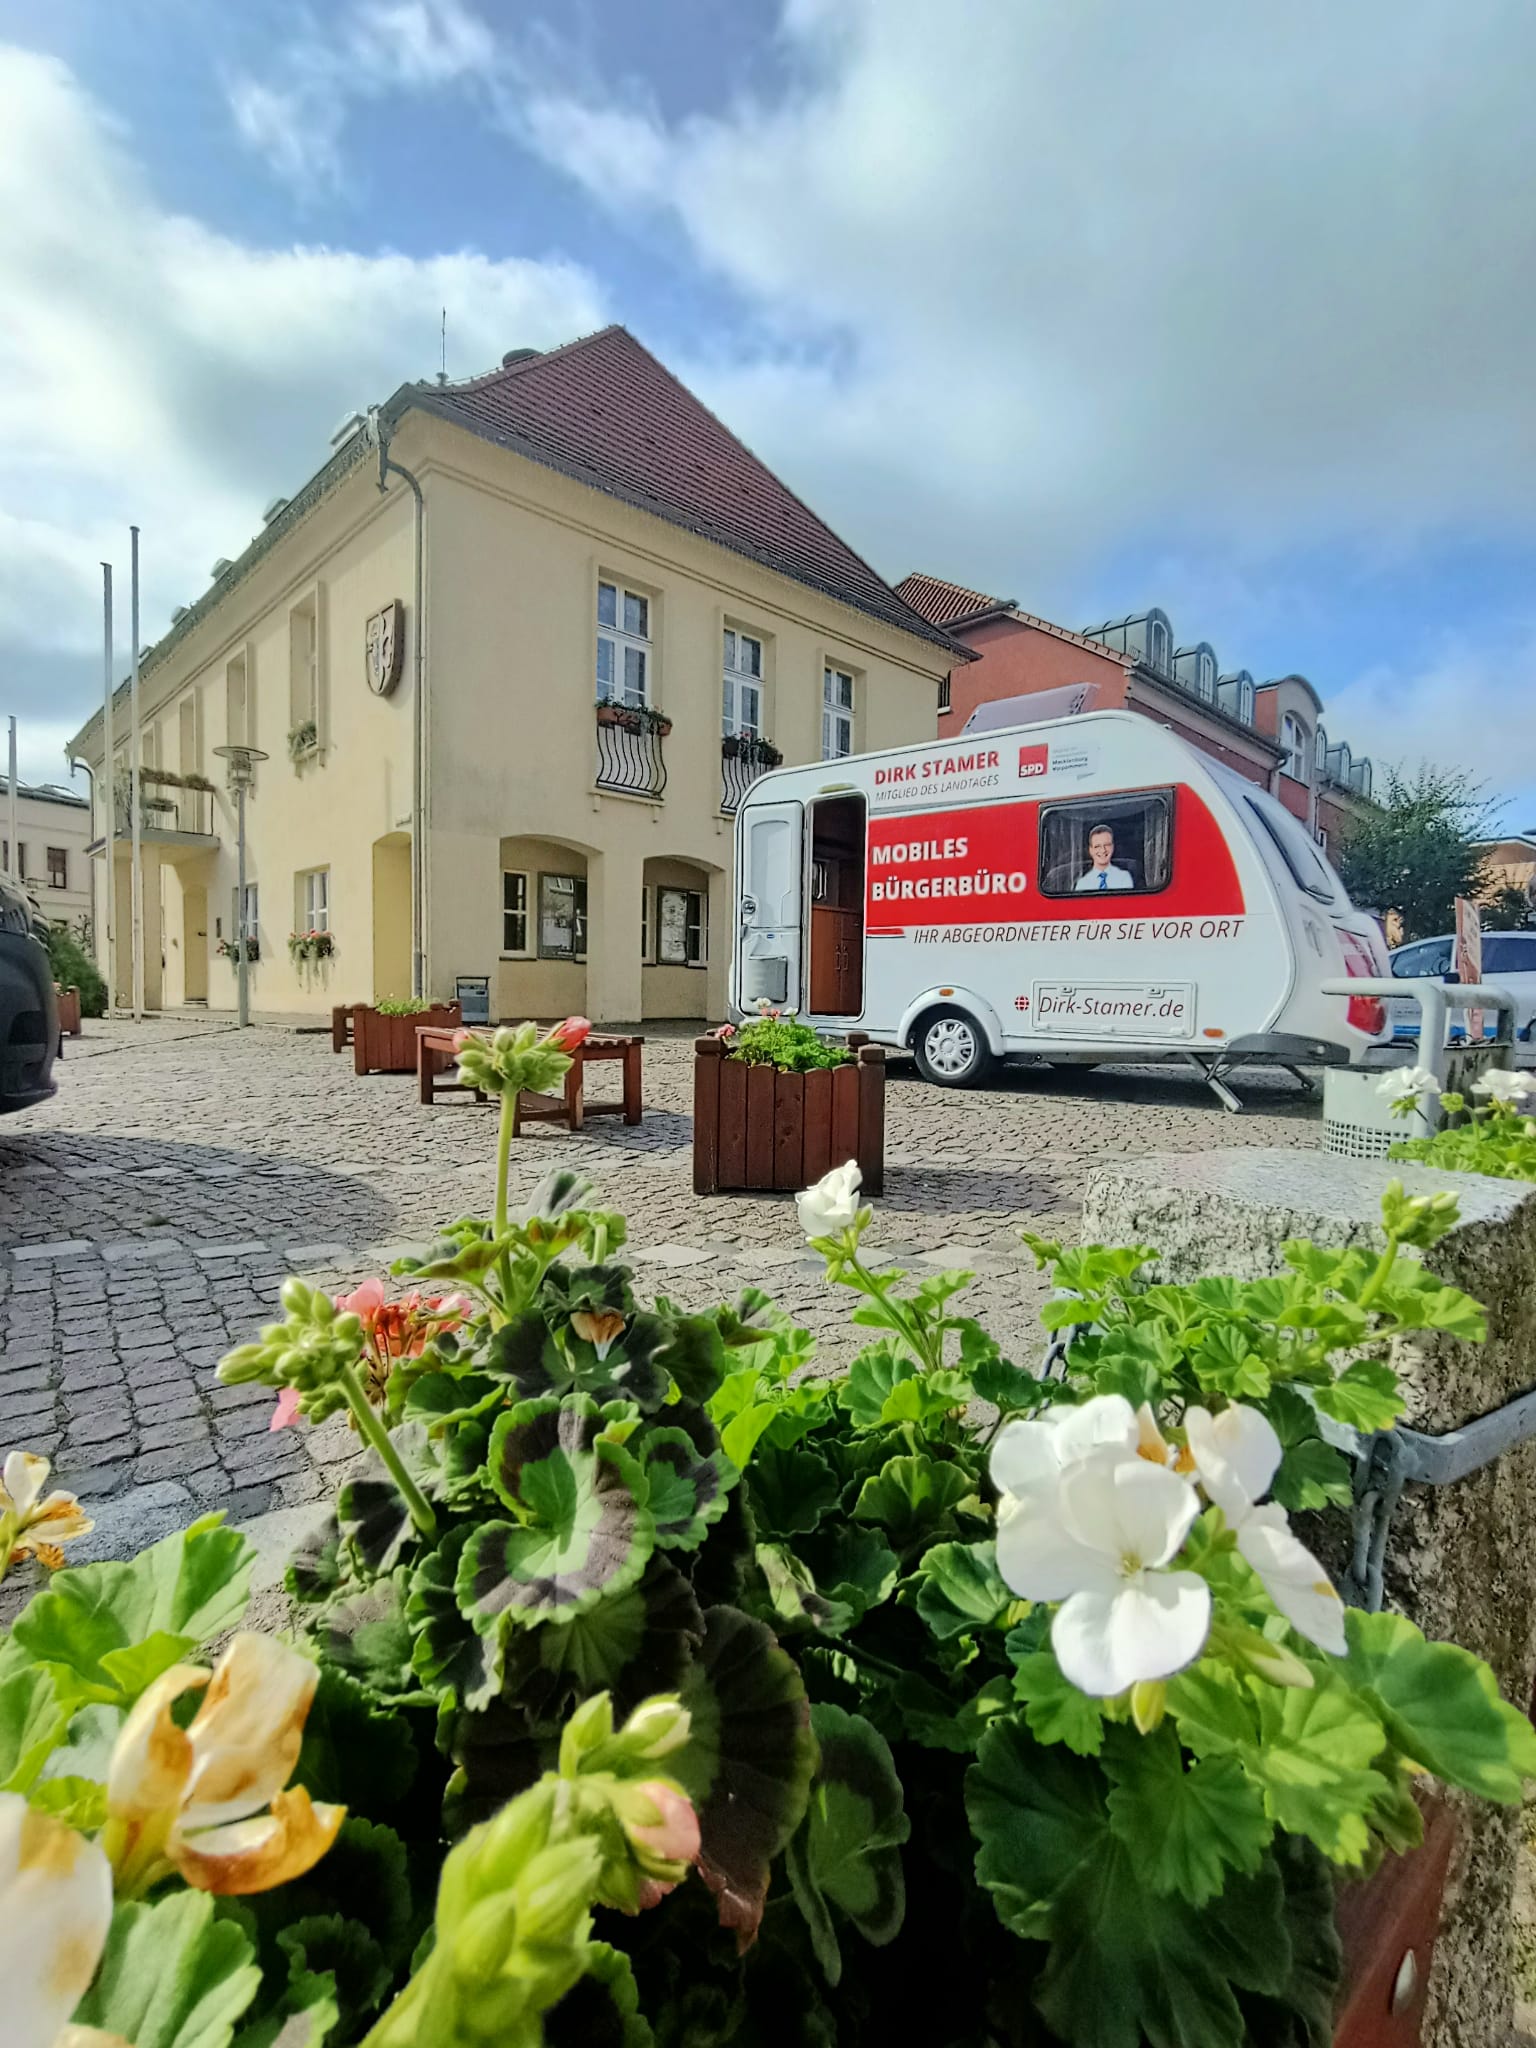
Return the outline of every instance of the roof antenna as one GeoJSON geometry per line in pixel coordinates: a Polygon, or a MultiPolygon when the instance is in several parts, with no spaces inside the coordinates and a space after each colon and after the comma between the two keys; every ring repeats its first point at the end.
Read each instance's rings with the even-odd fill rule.
{"type": "Polygon", "coordinates": [[[440,343],[440,366],[438,374],[438,385],[446,385],[447,381],[446,362],[446,307],[442,307],[441,316],[440,343]]]}

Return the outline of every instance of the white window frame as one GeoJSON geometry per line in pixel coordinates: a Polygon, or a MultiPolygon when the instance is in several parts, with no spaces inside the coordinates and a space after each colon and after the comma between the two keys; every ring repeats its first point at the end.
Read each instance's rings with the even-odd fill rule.
{"type": "Polygon", "coordinates": [[[827,661],[823,670],[822,729],[822,760],[844,759],[855,752],[856,678],[852,671],[827,661]],[[845,745],[835,744],[840,738],[847,740],[845,745]]]}
{"type": "Polygon", "coordinates": [[[597,588],[596,616],[597,620],[596,695],[598,703],[609,702],[635,708],[647,707],[654,699],[655,648],[653,634],[653,598],[613,578],[600,577],[597,588]],[[603,618],[605,592],[612,595],[613,621],[607,624],[603,618]],[[630,605],[639,606],[640,628],[636,630],[630,623],[630,605]],[[631,675],[630,655],[634,655],[638,681],[631,675]],[[605,651],[608,674],[604,676],[605,651]]]}
{"type": "Polygon", "coordinates": [[[1309,781],[1308,763],[1309,739],[1305,726],[1294,714],[1287,712],[1282,718],[1280,739],[1286,752],[1281,771],[1292,779],[1305,783],[1309,781]]]}
{"type": "Polygon", "coordinates": [[[502,874],[502,936],[501,957],[507,959],[530,958],[529,935],[530,901],[529,871],[503,869],[502,874]],[[521,923],[522,939],[520,944],[509,943],[509,935],[518,919],[521,923]],[[508,899],[520,894],[520,905],[508,899]],[[509,884],[519,884],[521,889],[509,889],[509,884]]]}
{"type": "Polygon", "coordinates": [[[642,965],[651,964],[651,886],[642,882],[641,897],[640,955],[642,965]]]}
{"type": "Polygon", "coordinates": [[[937,708],[940,713],[948,712],[951,708],[951,678],[947,673],[938,683],[937,708]]]}
{"type": "Polygon", "coordinates": [[[67,889],[69,885],[68,876],[68,848],[48,846],[46,850],[47,879],[50,888],[67,889]],[[55,855],[59,872],[55,874],[55,855]]]}
{"type": "Polygon", "coordinates": [[[301,913],[300,929],[305,932],[313,931],[329,933],[329,866],[300,871],[299,905],[301,913]]]}
{"type": "Polygon", "coordinates": [[[229,658],[225,668],[226,717],[226,738],[229,743],[253,747],[257,745],[254,713],[253,666],[249,648],[229,658]]]}
{"type": "Polygon", "coordinates": [[[707,891],[668,885],[657,885],[657,962],[662,965],[701,968],[707,966],[707,932],[708,922],[707,891]],[[668,950],[674,942],[668,924],[667,899],[682,899],[681,928],[681,950],[668,950]]]}
{"type": "Polygon", "coordinates": [[[766,653],[763,637],[727,626],[723,635],[722,677],[722,731],[725,738],[745,734],[759,739],[763,732],[763,705],[766,653]],[[756,663],[755,669],[745,652],[755,649],[756,663]]]}
{"type": "Polygon", "coordinates": [[[238,885],[233,886],[231,892],[234,929],[231,936],[237,941],[242,937],[259,939],[259,886],[257,882],[248,880],[245,885],[245,916],[242,924],[240,891],[238,885]]]}

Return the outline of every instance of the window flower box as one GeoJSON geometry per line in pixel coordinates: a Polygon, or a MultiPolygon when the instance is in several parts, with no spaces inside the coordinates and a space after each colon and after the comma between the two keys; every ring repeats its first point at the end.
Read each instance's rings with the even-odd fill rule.
{"type": "Polygon", "coordinates": [[[799,1192],[848,1159],[858,1161],[866,1195],[883,1192],[884,1050],[851,1033],[847,1042],[856,1056],[845,1065],[791,1072],[730,1057],[730,1040],[708,1035],[695,1041],[693,1168],[696,1194],[738,1190],[799,1192]]]}
{"type": "Polygon", "coordinates": [[[299,967],[333,957],[335,951],[333,934],[328,931],[312,930],[290,933],[288,940],[288,949],[291,960],[299,967]]]}
{"type": "MultiPolygon", "coordinates": [[[[458,1003],[434,1003],[400,1013],[381,1010],[372,1004],[351,1004],[351,1036],[355,1073],[415,1073],[417,1068],[417,1028],[458,1029],[463,1020],[458,1003]]],[[[333,1014],[333,1046],[336,1042],[337,1028],[333,1014]]]]}
{"type": "MultiPolygon", "coordinates": [[[[238,964],[241,946],[240,939],[222,939],[217,942],[216,951],[222,956],[230,960],[232,964],[238,964]]],[[[254,964],[259,961],[260,955],[259,937],[251,936],[244,942],[247,962],[254,964]]]]}
{"type": "Polygon", "coordinates": [[[663,713],[648,706],[628,705],[610,701],[599,701],[596,707],[597,724],[636,733],[654,733],[663,738],[669,736],[672,729],[672,720],[663,713]]]}

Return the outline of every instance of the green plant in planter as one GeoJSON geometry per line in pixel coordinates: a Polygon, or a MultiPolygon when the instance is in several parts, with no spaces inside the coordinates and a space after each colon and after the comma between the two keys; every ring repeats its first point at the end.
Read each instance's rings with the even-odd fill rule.
{"type": "MultiPolygon", "coordinates": [[[[579,1989],[623,2041],[877,2043],[906,2037],[915,2011],[939,2048],[1061,2040],[1079,2048],[1236,2048],[1252,2040],[1326,2048],[1339,1969],[1330,1866],[1353,1873],[1418,1840],[1420,1774],[1510,1803],[1536,1767],[1536,1736],[1475,1659],[1390,1615],[1347,1614],[1287,1514],[1348,1499],[1348,1469],[1330,1435],[1388,1427],[1401,1407],[1383,1345],[1407,1330],[1481,1335],[1482,1312],[1413,1257],[1453,1224],[1455,1203],[1388,1192],[1382,1253],[1291,1244],[1280,1279],[1156,1284],[1144,1248],[1033,1246],[1063,1291],[1044,1313],[1059,1350],[1049,1376],[1021,1370],[959,1305],[969,1273],[908,1277],[865,1258],[871,1216],[850,1165],[799,1197],[802,1225],[871,1341],[839,1378],[809,1377],[814,1343],[756,1289],[705,1316],[635,1295],[622,1224],[573,1174],[553,1175],[520,1217],[506,1194],[511,1100],[559,1080],[570,1035],[524,1028],[466,1041],[460,1078],[504,1100],[494,1216],[462,1219],[399,1273],[471,1297],[475,1310],[392,1363],[367,1435],[373,1454],[289,1569],[289,1585],[321,1664],[416,1731],[418,1793],[455,1837],[526,1794],[605,1694],[620,1714],[655,1690],[677,1695],[690,1725],[666,1766],[698,1815],[700,1873],[649,1915],[607,1920],[579,1989]]],[[[310,1417],[356,1402],[363,1332],[307,1294],[221,1373],[287,1388],[310,1417]]],[[[573,1992],[546,2020],[550,2041],[595,2039],[573,1992]]]]}
{"type": "MultiPolygon", "coordinates": [[[[1536,1101],[1536,1079],[1524,1071],[1492,1069],[1473,1085],[1472,1093],[1483,1101],[1471,1104],[1461,1092],[1445,1091],[1440,1097],[1442,1107],[1454,1120],[1429,1137],[1398,1141],[1391,1149],[1391,1157],[1452,1170],[1536,1182],[1536,1118],[1524,1107],[1536,1101]]],[[[1394,1114],[1407,1115],[1419,1107],[1425,1094],[1435,1089],[1434,1077],[1427,1070],[1417,1068],[1385,1075],[1380,1090],[1392,1097],[1394,1114]]]]}
{"type": "Polygon", "coordinates": [[[318,752],[318,728],[316,720],[310,719],[302,722],[288,732],[287,741],[290,760],[296,765],[310,758],[318,752]]]}
{"type": "Polygon", "coordinates": [[[333,957],[335,949],[333,936],[330,931],[312,930],[290,933],[288,940],[288,949],[291,960],[297,965],[314,964],[320,960],[333,957]]]}
{"type": "Polygon", "coordinates": [[[767,1065],[786,1072],[804,1072],[838,1067],[852,1062],[853,1054],[849,1047],[830,1044],[812,1027],[797,1020],[794,1011],[769,1007],[765,1002],[758,1017],[739,1028],[726,1024],[715,1033],[727,1044],[727,1056],[748,1065],[767,1065]]]}
{"type": "Polygon", "coordinates": [[[380,997],[375,999],[372,1006],[380,1015],[401,1017],[427,1014],[435,1006],[429,999],[380,997]]]}

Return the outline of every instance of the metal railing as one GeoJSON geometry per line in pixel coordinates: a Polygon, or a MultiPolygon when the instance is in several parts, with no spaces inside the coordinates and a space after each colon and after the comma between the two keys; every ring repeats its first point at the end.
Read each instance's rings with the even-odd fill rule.
{"type": "MultiPolygon", "coordinates": [[[[147,835],[173,833],[214,837],[213,791],[209,790],[146,784],[140,792],[140,833],[147,835]]],[[[130,798],[126,791],[119,790],[115,797],[115,829],[120,838],[131,837],[132,821],[130,798]]]]}
{"type": "Polygon", "coordinates": [[[741,733],[724,737],[722,741],[722,791],[720,808],[723,813],[732,814],[737,810],[749,787],[764,773],[782,764],[783,757],[779,750],[758,735],[741,733]]]}
{"type": "Polygon", "coordinates": [[[601,704],[597,705],[597,788],[614,792],[660,799],[668,779],[662,745],[671,723],[648,709],[601,704]]]}

